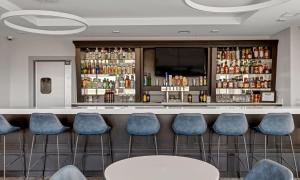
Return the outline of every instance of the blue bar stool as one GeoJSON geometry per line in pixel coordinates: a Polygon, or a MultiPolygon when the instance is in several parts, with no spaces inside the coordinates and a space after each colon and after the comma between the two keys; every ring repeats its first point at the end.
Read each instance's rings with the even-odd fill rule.
{"type": "Polygon", "coordinates": [[[34,145],[36,138],[36,136],[45,136],[46,140],[44,146],[44,159],[43,178],[44,178],[46,164],[47,156],[47,152],[48,136],[51,135],[56,135],[57,156],[57,161],[58,169],[60,168],[59,149],[59,134],[66,132],[69,128],[62,125],[57,116],[51,113],[34,113],[31,115],[30,122],[30,130],[33,135],[32,141],[31,144],[30,156],[29,161],[27,173],[27,178],[28,180],[29,176],[31,165],[32,156],[34,145]]]}
{"type": "MultiPolygon", "coordinates": [[[[73,128],[76,134],[75,151],[74,156],[73,165],[75,165],[77,148],[79,136],[85,136],[87,137],[92,135],[96,135],[100,136],[101,149],[102,165],[103,171],[104,173],[105,165],[104,157],[103,138],[103,134],[107,134],[109,138],[108,142],[109,146],[109,153],[111,158],[111,162],[113,162],[112,152],[111,143],[110,127],[108,126],[103,118],[100,114],[96,113],[78,113],[75,118],[73,128]]],[[[84,155],[86,158],[86,152],[87,140],[84,149],[84,155]]],[[[83,172],[85,170],[84,166],[83,168],[83,172]]],[[[84,161],[82,162],[85,162],[85,158],[84,161]]]]}
{"type": "Polygon", "coordinates": [[[82,174],[78,168],[72,165],[68,165],[58,170],[55,174],[51,176],[50,180],[87,180],[87,178],[82,174]]]}
{"type": "Polygon", "coordinates": [[[249,169],[249,162],[246,143],[245,134],[247,132],[248,128],[248,123],[245,115],[241,113],[224,113],[219,115],[216,121],[213,126],[213,129],[218,136],[218,150],[217,148],[218,154],[218,160],[217,158],[218,164],[218,168],[220,163],[219,159],[220,153],[220,136],[230,136],[237,137],[237,144],[238,142],[238,137],[242,137],[243,139],[245,152],[248,171],[249,169]]]}
{"type": "Polygon", "coordinates": [[[264,135],[264,157],[266,160],[267,156],[267,137],[270,136],[280,137],[280,145],[281,161],[281,165],[282,163],[282,158],[283,160],[282,153],[282,138],[286,136],[288,136],[289,137],[292,153],[293,154],[294,166],[297,178],[298,180],[298,170],[296,162],[294,150],[293,143],[291,135],[293,132],[295,127],[294,126],[294,120],[292,114],[288,113],[270,113],[264,116],[264,117],[258,126],[253,129],[255,130],[254,135],[253,143],[252,158],[252,163],[253,163],[255,147],[256,132],[264,135]]]}
{"type": "Polygon", "coordinates": [[[289,169],[282,165],[273,161],[265,159],[263,159],[258,162],[246,176],[244,180],[293,180],[293,174],[289,169]]]}
{"type": "Polygon", "coordinates": [[[130,136],[129,138],[129,142],[128,159],[131,155],[131,152],[133,141],[134,136],[153,136],[154,138],[154,142],[156,155],[158,155],[158,151],[157,138],[156,134],[159,132],[160,128],[160,124],[155,114],[151,113],[134,113],[130,115],[129,116],[127,126],[127,131],[130,136]]]}
{"type": "MultiPolygon", "coordinates": [[[[3,136],[3,179],[5,180],[6,178],[6,135],[19,131],[21,129],[18,127],[12,126],[3,115],[0,115],[0,135],[3,136]]],[[[18,158],[17,158],[8,165],[11,165],[18,160],[18,159],[23,158],[24,177],[26,174],[26,163],[24,149],[24,141],[22,144],[21,136],[19,133],[19,142],[20,154],[18,158]]]]}
{"type": "Polygon", "coordinates": [[[183,113],[177,115],[172,125],[172,128],[175,134],[174,139],[175,143],[175,147],[174,154],[177,155],[178,147],[178,142],[179,136],[183,135],[184,136],[196,136],[198,140],[199,148],[199,149],[203,151],[203,158],[206,162],[206,157],[204,144],[203,135],[206,132],[207,128],[207,124],[205,119],[203,115],[199,113],[183,113]],[[201,144],[198,137],[199,135],[201,139],[201,144]]]}

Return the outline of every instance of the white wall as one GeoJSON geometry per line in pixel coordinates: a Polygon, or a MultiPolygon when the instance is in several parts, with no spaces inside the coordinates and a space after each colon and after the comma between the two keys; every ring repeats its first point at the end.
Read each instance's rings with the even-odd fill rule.
{"type": "Polygon", "coordinates": [[[277,92],[278,100],[283,99],[283,103],[288,106],[291,102],[291,91],[290,93],[291,87],[291,79],[290,81],[291,73],[291,33],[290,28],[287,29],[282,31],[273,36],[272,39],[277,39],[279,40],[278,49],[277,68],[276,87],[277,92]]]}
{"type": "MultiPolygon", "coordinates": [[[[29,76],[31,70],[29,67],[29,57],[42,56],[66,56],[75,58],[75,48],[71,39],[51,38],[47,36],[43,38],[18,38],[10,42],[3,38],[0,41],[0,88],[0,106],[26,106],[30,105],[31,97],[29,96],[31,92],[29,85],[32,80],[29,76]]],[[[286,105],[293,105],[300,104],[300,93],[298,92],[300,88],[300,80],[298,67],[300,67],[300,60],[298,60],[300,56],[300,50],[297,49],[300,47],[300,31],[298,27],[291,27],[271,37],[271,39],[279,39],[277,75],[277,85],[278,95],[283,98],[286,105]]],[[[251,37],[244,37],[244,39],[251,39],[251,37]]],[[[257,37],[253,37],[253,39],[258,39],[257,37]]],[[[219,39],[227,39],[223,37],[219,39]]],[[[75,77],[75,72],[73,76],[75,77]]]]}
{"type": "Polygon", "coordinates": [[[294,26],[290,28],[291,30],[291,73],[291,105],[300,105],[300,77],[299,79],[300,73],[299,69],[300,65],[300,31],[299,27],[294,26]]]}
{"type": "Polygon", "coordinates": [[[71,40],[61,39],[56,38],[54,39],[48,38],[38,39],[30,38],[28,39],[16,39],[9,43],[9,56],[10,66],[9,70],[10,84],[9,82],[10,90],[10,94],[9,98],[10,106],[16,107],[25,106],[29,106],[32,97],[28,96],[33,93],[30,91],[30,82],[34,79],[31,77],[29,77],[29,57],[36,56],[70,56],[75,57],[75,48],[71,40]]]}
{"type": "Polygon", "coordinates": [[[4,106],[9,106],[9,95],[10,93],[9,88],[10,88],[9,84],[10,80],[9,69],[8,48],[8,41],[2,37],[0,37],[0,106],[6,107],[4,106]]]}

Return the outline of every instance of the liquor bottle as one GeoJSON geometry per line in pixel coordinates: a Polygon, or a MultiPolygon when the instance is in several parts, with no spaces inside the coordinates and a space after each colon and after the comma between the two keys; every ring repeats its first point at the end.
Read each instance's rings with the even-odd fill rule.
{"type": "Polygon", "coordinates": [[[253,47],[254,58],[257,59],[259,56],[259,52],[257,48],[258,47],[253,47]]]}
{"type": "Polygon", "coordinates": [[[203,86],[204,85],[204,81],[203,76],[200,76],[199,79],[199,86],[203,86]]]}
{"type": "Polygon", "coordinates": [[[259,58],[263,58],[264,56],[264,51],[263,47],[259,47],[259,58]]]}
{"type": "Polygon", "coordinates": [[[221,59],[224,60],[225,59],[226,53],[224,49],[222,50],[221,59]]]}
{"type": "Polygon", "coordinates": [[[132,75],[131,74],[130,84],[130,88],[133,89],[135,88],[134,76],[132,75]]]}
{"type": "Polygon", "coordinates": [[[232,79],[228,81],[228,88],[233,88],[234,84],[233,86],[233,80],[232,79]]]}
{"type": "Polygon", "coordinates": [[[125,82],[125,88],[129,88],[130,86],[130,80],[128,75],[126,75],[125,82]]]}
{"type": "Polygon", "coordinates": [[[227,65],[227,61],[225,61],[224,69],[224,73],[227,74],[228,74],[229,70],[228,66],[227,65]]]}
{"type": "Polygon", "coordinates": [[[223,63],[221,63],[220,70],[220,74],[224,74],[224,68],[223,63]]]}
{"type": "Polygon", "coordinates": [[[270,55],[268,47],[265,47],[264,50],[264,57],[265,59],[269,59],[270,57],[270,55]]]}
{"type": "Polygon", "coordinates": [[[95,61],[93,60],[91,60],[91,74],[96,74],[96,70],[95,61]]]}
{"type": "Polygon", "coordinates": [[[242,59],[246,59],[246,51],[243,47],[242,52],[242,59]]]}
{"type": "Polygon", "coordinates": [[[192,103],[192,96],[189,92],[188,97],[188,102],[191,103],[192,103]]]}
{"type": "Polygon", "coordinates": [[[143,80],[144,84],[144,86],[147,86],[147,73],[145,73],[144,76],[143,80]]]}
{"type": "Polygon", "coordinates": [[[143,102],[146,103],[147,101],[147,92],[144,92],[143,97],[143,102]]]}
{"type": "Polygon", "coordinates": [[[217,53],[217,59],[221,59],[222,53],[222,51],[218,50],[217,53]]]}
{"type": "Polygon", "coordinates": [[[246,49],[248,50],[247,57],[248,59],[252,59],[253,55],[252,54],[252,50],[250,49],[246,49]]]}
{"type": "Polygon", "coordinates": [[[203,85],[206,86],[207,86],[207,76],[205,75],[203,79],[203,85]]]}
{"type": "Polygon", "coordinates": [[[147,75],[147,86],[151,86],[151,74],[149,72],[147,75]]]}
{"type": "Polygon", "coordinates": [[[216,73],[219,74],[220,74],[220,70],[221,68],[219,63],[218,62],[216,69],[216,73]]]}
{"type": "Polygon", "coordinates": [[[203,101],[203,91],[200,91],[199,96],[199,103],[202,103],[203,101]]]}
{"type": "Polygon", "coordinates": [[[149,92],[147,92],[146,99],[147,103],[148,102],[152,101],[149,99],[151,98],[149,92]]]}
{"type": "Polygon", "coordinates": [[[249,88],[250,84],[249,83],[248,78],[244,78],[244,82],[243,87],[245,88],[249,88]]]}
{"type": "Polygon", "coordinates": [[[235,72],[233,63],[231,63],[229,67],[229,74],[234,74],[235,72]]]}
{"type": "Polygon", "coordinates": [[[207,92],[205,90],[205,93],[203,95],[203,102],[206,103],[207,101],[207,92]]]}
{"type": "Polygon", "coordinates": [[[224,79],[223,78],[222,85],[223,88],[228,88],[228,81],[224,79]]]}
{"type": "Polygon", "coordinates": [[[259,74],[263,74],[264,72],[264,66],[263,66],[261,61],[259,61],[258,66],[258,70],[259,74]]]}
{"type": "Polygon", "coordinates": [[[235,56],[236,60],[240,60],[240,51],[238,46],[236,49],[235,55],[236,57],[235,56]]]}
{"type": "Polygon", "coordinates": [[[222,88],[222,80],[220,78],[217,82],[217,88],[222,88]]]}

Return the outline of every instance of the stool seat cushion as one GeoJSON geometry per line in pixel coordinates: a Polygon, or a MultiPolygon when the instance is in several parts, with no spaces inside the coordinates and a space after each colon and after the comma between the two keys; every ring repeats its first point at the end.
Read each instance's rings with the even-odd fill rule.
{"type": "Polygon", "coordinates": [[[153,135],[158,133],[160,129],[160,124],[155,114],[151,113],[132,113],[134,114],[130,114],[128,118],[127,129],[128,133],[131,135],[144,136],[153,135]]]}
{"type": "Polygon", "coordinates": [[[30,124],[30,129],[33,134],[40,135],[53,135],[62,133],[68,130],[69,128],[62,125],[57,116],[51,113],[34,113],[31,115],[30,124]]]}
{"type": "Polygon", "coordinates": [[[213,126],[213,130],[218,134],[220,135],[233,136],[240,136],[246,133],[248,129],[248,123],[245,115],[241,113],[222,113],[224,114],[220,114],[217,119],[213,126]]]}
{"type": "Polygon", "coordinates": [[[96,113],[78,113],[75,118],[74,124],[73,127],[74,131],[78,134],[85,135],[96,135],[105,133],[109,131],[110,129],[110,128],[106,123],[102,116],[100,114],[96,113]]]}
{"type": "Polygon", "coordinates": [[[293,174],[289,169],[282,165],[276,162],[270,160],[264,159],[265,160],[260,160],[247,175],[246,174],[245,180],[293,180],[293,174]]]}
{"type": "Polygon", "coordinates": [[[87,180],[87,178],[82,174],[78,168],[72,165],[68,165],[58,170],[50,179],[51,180],[87,180]]]}
{"type": "Polygon", "coordinates": [[[294,122],[292,114],[288,113],[270,113],[266,115],[265,115],[263,119],[257,128],[259,132],[260,132],[267,135],[283,136],[291,134],[294,130],[294,122]]]}
{"type": "Polygon", "coordinates": [[[21,129],[18,127],[12,126],[3,115],[0,115],[0,134],[3,135],[15,132],[19,130],[21,129]]]}
{"type": "Polygon", "coordinates": [[[191,136],[194,135],[200,135],[204,134],[207,128],[206,120],[205,119],[203,115],[199,113],[183,113],[177,115],[172,125],[173,130],[175,134],[191,136]]]}

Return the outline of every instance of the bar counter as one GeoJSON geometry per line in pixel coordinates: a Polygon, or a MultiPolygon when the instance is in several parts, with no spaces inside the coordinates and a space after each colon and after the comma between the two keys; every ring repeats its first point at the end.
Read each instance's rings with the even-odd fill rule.
{"type": "MultiPolygon", "coordinates": [[[[296,157],[299,164],[300,148],[300,107],[294,106],[264,106],[260,105],[252,106],[220,106],[204,105],[198,106],[192,105],[182,105],[178,106],[167,104],[134,104],[113,104],[102,106],[84,106],[80,104],[82,106],[74,107],[40,108],[20,107],[0,108],[0,114],[3,114],[13,125],[22,127],[24,136],[26,157],[28,157],[32,135],[28,128],[31,114],[36,112],[43,113],[52,113],[56,114],[62,123],[67,126],[72,127],[75,115],[80,112],[96,112],[101,114],[105,120],[112,128],[111,134],[112,138],[112,146],[114,159],[115,161],[127,158],[129,137],[126,129],[127,123],[128,115],[132,113],[138,113],[151,112],[156,114],[161,126],[157,139],[158,143],[159,154],[165,155],[169,155],[173,154],[174,136],[171,126],[176,114],[183,113],[203,113],[209,128],[210,128],[217,118],[219,114],[227,112],[236,113],[245,113],[250,127],[256,127],[266,113],[290,112],[294,118],[296,128],[292,136],[294,142],[296,153],[296,157]]],[[[221,139],[221,166],[220,171],[223,176],[227,174],[227,167],[229,172],[235,172],[237,167],[234,167],[234,160],[231,155],[235,153],[235,143],[234,139],[223,137],[221,139]]],[[[101,169],[99,153],[99,137],[89,137],[87,146],[88,152],[94,153],[87,157],[86,168],[86,174],[94,176],[98,174],[101,169]]],[[[192,157],[199,158],[199,150],[196,137],[186,137],[182,136],[178,146],[180,150],[178,154],[192,157]]],[[[135,139],[132,151],[133,156],[146,155],[152,155],[155,153],[153,145],[153,138],[136,137],[135,139]]],[[[70,150],[70,145],[69,132],[60,136],[60,147],[62,155],[67,155],[61,157],[62,165],[71,164],[72,154],[70,150]]],[[[208,130],[204,136],[205,148],[212,164],[216,163],[216,138],[210,130],[208,130]]],[[[18,137],[17,133],[7,137],[7,152],[18,152],[19,148],[16,140],[18,137]]],[[[43,154],[43,145],[44,137],[39,137],[36,143],[36,147],[34,150],[33,161],[39,159],[43,154]]],[[[263,143],[263,137],[258,135],[256,150],[259,159],[263,157],[264,148],[263,143]]],[[[53,167],[46,170],[46,174],[50,174],[56,171],[56,157],[51,160],[47,161],[47,167],[53,167]]],[[[84,136],[79,139],[78,152],[78,163],[83,155],[83,148],[85,145],[84,136]]],[[[289,142],[284,139],[283,147],[289,163],[292,163],[291,158],[289,142]]],[[[22,176],[22,171],[18,165],[12,165],[6,174],[11,174],[16,173],[22,176]]],[[[55,137],[50,136],[49,143],[49,153],[56,153],[55,137]]],[[[42,172],[40,165],[32,168],[32,176],[40,176],[42,172]]],[[[249,152],[253,135],[249,128],[247,135],[247,143],[249,152]]],[[[273,137],[269,137],[268,148],[275,148],[273,137]]],[[[276,157],[276,151],[269,149],[268,154],[269,158],[276,157]]],[[[247,173],[246,169],[241,167],[242,173],[247,173]]],[[[229,174],[229,177],[235,177],[235,174],[229,174]]],[[[106,140],[104,148],[108,147],[106,140]]],[[[109,164],[109,157],[105,160],[109,164]]],[[[105,148],[105,153],[109,150],[105,148]]],[[[240,156],[243,160],[243,155],[240,156]]],[[[79,162],[78,166],[81,166],[79,162]]]]}
{"type": "Polygon", "coordinates": [[[288,112],[292,114],[300,114],[300,106],[280,106],[270,105],[266,106],[261,105],[249,106],[246,105],[242,106],[234,105],[230,106],[196,105],[182,105],[184,104],[174,106],[172,105],[165,105],[163,104],[157,105],[150,104],[136,105],[121,104],[113,105],[114,104],[107,105],[103,106],[86,106],[80,105],[76,107],[62,107],[44,108],[18,107],[0,108],[0,114],[12,115],[23,114],[41,113],[45,113],[64,114],[69,115],[76,114],[80,112],[97,112],[101,114],[123,114],[140,113],[151,112],[157,114],[168,114],[191,113],[214,114],[219,114],[228,112],[232,112],[250,114],[263,114],[281,112],[288,112]]]}

